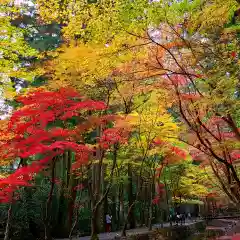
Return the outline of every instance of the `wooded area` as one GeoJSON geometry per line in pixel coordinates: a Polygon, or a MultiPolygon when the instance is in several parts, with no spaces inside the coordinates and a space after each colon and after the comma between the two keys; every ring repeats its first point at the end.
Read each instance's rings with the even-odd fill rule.
{"type": "Polygon", "coordinates": [[[111,231],[121,231],[124,237],[127,230],[142,226],[152,229],[152,224],[168,222],[179,210],[194,217],[215,215],[231,206],[237,211],[240,203],[240,51],[240,2],[236,0],[102,0],[0,0],[0,78],[1,82],[0,125],[0,228],[4,234],[4,240],[68,238],[78,235],[91,235],[92,240],[98,239],[98,233],[106,231],[106,214],[111,215],[111,231]]]}

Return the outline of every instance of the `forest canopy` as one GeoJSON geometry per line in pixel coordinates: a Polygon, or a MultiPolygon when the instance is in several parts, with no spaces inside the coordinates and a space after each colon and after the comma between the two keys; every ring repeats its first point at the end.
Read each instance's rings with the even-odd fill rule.
{"type": "Polygon", "coordinates": [[[20,1],[0,0],[0,78],[1,82],[0,159],[0,211],[5,240],[14,239],[46,239],[71,237],[79,234],[91,235],[91,239],[98,239],[98,233],[105,231],[105,215],[112,215],[112,231],[122,231],[122,236],[126,236],[126,230],[145,225],[151,230],[153,224],[168,221],[173,209],[178,212],[182,205],[198,206],[201,211],[191,210],[196,216],[209,214],[201,206],[232,204],[238,207],[240,202],[240,181],[239,170],[240,148],[240,68],[240,3],[236,0],[191,0],[147,0],[114,0],[94,1],[52,0],[20,1]]]}

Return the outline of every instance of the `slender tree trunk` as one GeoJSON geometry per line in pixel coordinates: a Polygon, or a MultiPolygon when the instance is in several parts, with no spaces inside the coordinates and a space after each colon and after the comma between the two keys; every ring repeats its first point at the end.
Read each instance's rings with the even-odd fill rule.
{"type": "MultiPolygon", "coordinates": [[[[5,233],[4,240],[9,240],[10,238],[11,223],[12,215],[12,210],[13,204],[12,200],[13,202],[14,192],[11,197],[11,202],[9,206],[7,218],[6,228],[5,229],[5,233]]],[[[22,166],[24,165],[24,159],[21,158],[17,168],[18,169],[22,166]]]]}
{"type": "Polygon", "coordinates": [[[91,240],[96,240],[100,239],[98,237],[97,220],[97,211],[95,211],[92,213],[91,220],[91,240]]]}
{"type": "Polygon", "coordinates": [[[133,191],[133,182],[132,173],[132,169],[130,164],[128,164],[128,177],[129,181],[128,186],[128,191],[129,205],[129,209],[130,209],[129,213],[129,217],[128,220],[129,218],[130,229],[135,228],[136,226],[134,212],[134,203],[135,201],[133,191]]]}
{"type": "Polygon", "coordinates": [[[113,194],[112,201],[113,199],[112,204],[112,215],[111,213],[112,217],[112,231],[116,231],[116,224],[115,226],[117,215],[117,199],[114,189],[113,190],[113,194]]]}
{"type": "MultiPolygon", "coordinates": [[[[127,222],[128,224],[130,214],[132,214],[131,217],[134,222],[134,228],[135,226],[134,211],[133,211],[136,200],[141,192],[143,186],[143,182],[141,178],[140,188],[136,194],[134,201],[132,200],[134,199],[129,199],[129,203],[132,202],[131,206],[130,204],[129,206],[127,215],[126,220],[123,227],[121,235],[124,236],[126,236],[127,222]]],[[[128,189],[131,194],[132,194],[132,173],[130,164],[128,164],[128,176],[130,176],[130,180],[129,178],[131,184],[128,185],[131,186],[131,188],[128,189]]],[[[146,160],[147,151],[146,151],[143,157],[140,170],[140,177],[141,177],[143,169],[143,165],[145,158],[146,160]]]]}
{"type": "Polygon", "coordinates": [[[46,204],[46,209],[44,222],[45,236],[45,240],[51,240],[52,238],[51,234],[50,217],[50,212],[52,201],[53,194],[55,182],[55,167],[56,159],[54,159],[52,160],[51,173],[51,184],[50,191],[48,195],[48,198],[46,204]]]}
{"type": "Polygon", "coordinates": [[[152,177],[152,181],[150,187],[150,200],[149,213],[148,228],[150,230],[152,230],[152,226],[153,210],[153,205],[152,200],[153,202],[153,196],[155,193],[155,171],[152,177]]]}
{"type": "MultiPolygon", "coordinates": [[[[153,209],[152,202],[152,191],[150,191],[150,196],[149,197],[150,199],[149,210],[148,225],[148,229],[151,230],[152,230],[152,209],[153,211],[152,207],[153,209]]],[[[152,185],[151,183],[151,187],[152,189],[152,185]]]]}
{"type": "Polygon", "coordinates": [[[141,205],[140,218],[140,223],[141,225],[140,224],[141,228],[145,223],[144,212],[144,205],[143,201],[141,201],[141,205]]]}
{"type": "MultiPolygon", "coordinates": [[[[122,237],[125,237],[126,235],[127,226],[129,219],[130,214],[136,202],[136,198],[135,201],[134,200],[130,206],[129,206],[125,222],[124,223],[123,228],[121,234],[122,237]]],[[[141,192],[142,191],[143,181],[140,186],[140,189],[139,189],[137,194],[136,197],[137,198],[141,192]]]]}
{"type": "MultiPolygon", "coordinates": [[[[103,164],[104,152],[101,148],[97,148],[99,149],[96,149],[96,158],[97,162],[92,165],[92,194],[92,202],[94,203],[92,206],[92,215],[94,211],[94,215],[98,218],[98,222],[94,223],[94,227],[93,228],[97,235],[101,227],[101,222],[99,218],[101,215],[101,219],[103,213],[101,208],[102,202],[100,201],[103,195],[104,189],[104,178],[102,178],[102,170],[103,164]],[[101,202],[101,204],[100,205],[97,203],[101,202]]],[[[103,127],[99,126],[96,131],[97,131],[97,137],[101,137],[103,129],[103,127]]]]}
{"type": "Polygon", "coordinates": [[[137,197],[138,197],[142,190],[143,185],[143,181],[141,181],[140,188],[137,193],[136,196],[135,200],[134,200],[130,206],[129,205],[128,211],[125,222],[124,223],[123,228],[121,234],[121,236],[124,236],[122,237],[126,236],[127,225],[128,223],[130,214],[136,202],[137,197]]]}
{"type": "MultiPolygon", "coordinates": [[[[167,210],[167,218],[169,218],[169,212],[170,214],[169,207],[169,201],[168,190],[166,180],[164,175],[164,183],[165,187],[166,191],[165,189],[166,196],[167,210]]],[[[172,219],[170,219],[170,226],[172,226],[172,219]]]]}
{"type": "Polygon", "coordinates": [[[5,230],[5,233],[4,240],[9,240],[10,238],[11,221],[12,217],[12,207],[13,203],[11,202],[9,206],[7,218],[7,222],[5,230]]]}
{"type": "MultiPolygon", "coordinates": [[[[163,212],[164,214],[163,209],[160,208],[160,212],[161,224],[161,228],[163,228],[164,216],[163,212]]],[[[159,205],[159,207],[160,207],[160,206],[159,205]]]]}
{"type": "MultiPolygon", "coordinates": [[[[97,202],[95,200],[91,193],[92,205],[92,209],[91,226],[91,240],[95,240],[98,239],[97,232],[98,234],[97,224],[98,218],[97,220],[97,215],[99,207],[101,206],[108,194],[112,186],[113,176],[117,161],[117,148],[118,150],[117,144],[114,145],[113,154],[113,161],[111,170],[109,183],[107,187],[105,192],[97,202]]],[[[92,188],[91,185],[90,188],[92,188]]]]}
{"type": "Polygon", "coordinates": [[[79,217],[78,218],[78,214],[77,212],[76,217],[74,223],[72,225],[69,235],[69,240],[73,239],[72,238],[72,235],[75,228],[77,224],[79,217]]]}
{"type": "Polygon", "coordinates": [[[120,217],[123,223],[124,223],[125,215],[124,199],[124,189],[122,185],[121,187],[121,191],[120,195],[121,193],[120,198],[120,216],[122,217],[120,217]]]}
{"type": "Polygon", "coordinates": [[[68,152],[64,152],[59,161],[60,168],[61,174],[60,172],[62,182],[60,186],[59,195],[59,200],[58,198],[59,203],[58,208],[58,226],[63,226],[64,222],[63,220],[65,217],[64,218],[64,213],[65,207],[63,208],[65,202],[64,193],[64,188],[68,187],[67,186],[69,174],[68,163],[68,152]]]}
{"type": "Polygon", "coordinates": [[[144,188],[141,188],[140,183],[140,176],[138,176],[138,189],[141,189],[140,193],[139,196],[140,204],[141,208],[140,215],[140,226],[143,227],[141,226],[145,225],[145,218],[144,216],[145,212],[144,214],[145,204],[145,193],[143,189],[144,188]]]}
{"type": "Polygon", "coordinates": [[[70,232],[72,224],[74,214],[74,210],[75,202],[77,196],[77,192],[75,188],[75,185],[76,187],[78,181],[76,179],[72,179],[72,184],[70,192],[71,193],[71,197],[68,203],[68,222],[67,231],[70,232]]]}
{"type": "Polygon", "coordinates": [[[69,186],[70,178],[71,167],[72,161],[72,155],[71,151],[69,151],[65,153],[66,155],[65,154],[66,160],[66,168],[67,172],[66,177],[66,183],[67,187],[69,186]]]}
{"type": "Polygon", "coordinates": [[[121,219],[121,183],[118,188],[118,199],[117,214],[117,231],[120,227],[121,219]]]}
{"type": "MultiPolygon", "coordinates": [[[[108,198],[107,197],[104,199],[103,208],[103,217],[102,215],[103,219],[104,220],[105,220],[105,216],[109,213],[108,198]]],[[[105,231],[105,221],[103,221],[103,226],[105,231]]],[[[114,198],[112,202],[116,201],[114,200],[114,198]]]]}
{"type": "MultiPolygon", "coordinates": [[[[105,230],[105,216],[108,210],[108,197],[106,196],[102,204],[99,206],[97,215],[98,217],[98,232],[106,231],[105,230]]],[[[103,162],[103,160],[100,167],[100,187],[99,199],[101,199],[101,198],[105,192],[107,187],[107,183],[105,180],[106,163],[105,165],[103,162]]]]}
{"type": "Polygon", "coordinates": [[[134,205],[134,203],[131,203],[133,204],[129,207],[127,215],[127,218],[125,222],[123,227],[121,236],[125,237],[126,235],[127,226],[128,222],[128,219],[130,215],[130,211],[131,212],[134,205]]]}

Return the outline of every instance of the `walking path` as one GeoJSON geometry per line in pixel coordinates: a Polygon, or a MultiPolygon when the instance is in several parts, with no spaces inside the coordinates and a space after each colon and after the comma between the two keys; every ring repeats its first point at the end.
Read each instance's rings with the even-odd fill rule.
{"type": "MultiPolygon", "coordinates": [[[[120,236],[121,235],[121,231],[117,231],[119,232],[102,233],[98,234],[99,240],[112,240],[116,237],[120,236]]],[[[146,233],[149,231],[148,228],[144,227],[140,227],[142,228],[138,228],[127,230],[126,233],[128,235],[132,235],[146,233]]],[[[181,225],[188,226],[194,224],[197,222],[200,222],[204,220],[194,220],[196,221],[191,220],[187,220],[181,225]]],[[[84,237],[73,237],[72,240],[90,240],[90,236],[86,236],[84,237]]],[[[155,229],[161,228],[162,225],[158,223],[159,224],[154,224],[152,228],[155,229]]],[[[163,225],[163,229],[164,228],[170,227],[170,223],[164,223],[163,225]]],[[[68,240],[68,238],[64,238],[66,239],[57,239],[60,240],[68,240]]],[[[173,224],[173,226],[176,226],[176,224],[173,224]]],[[[180,227],[180,224],[179,225],[180,227]]]]}
{"type": "MultiPolygon", "coordinates": [[[[215,239],[218,240],[232,240],[234,235],[239,232],[240,232],[240,222],[237,220],[221,219],[219,219],[222,223],[224,225],[216,227],[212,227],[213,230],[215,228],[216,230],[220,229],[221,231],[221,228],[224,233],[225,231],[225,234],[224,235],[217,238],[215,239]]],[[[206,228],[209,229],[209,227],[206,228]]]]}

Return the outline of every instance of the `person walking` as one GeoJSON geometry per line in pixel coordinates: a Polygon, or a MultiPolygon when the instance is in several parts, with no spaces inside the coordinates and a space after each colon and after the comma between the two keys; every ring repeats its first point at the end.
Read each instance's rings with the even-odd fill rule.
{"type": "Polygon", "coordinates": [[[111,217],[108,213],[106,216],[106,232],[111,232],[111,225],[112,215],[111,217]]]}

